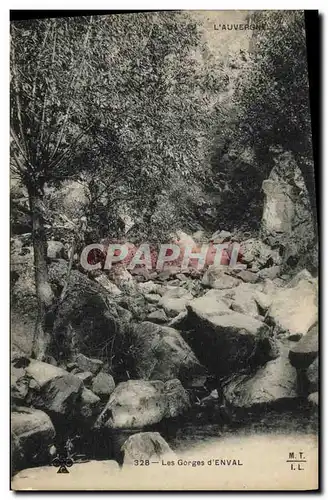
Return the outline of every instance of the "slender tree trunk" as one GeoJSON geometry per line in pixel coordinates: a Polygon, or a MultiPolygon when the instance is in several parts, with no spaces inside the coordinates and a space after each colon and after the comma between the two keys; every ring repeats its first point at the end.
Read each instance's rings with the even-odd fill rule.
{"type": "Polygon", "coordinates": [[[40,190],[29,188],[29,200],[32,222],[32,234],[34,254],[34,260],[35,282],[38,307],[38,311],[33,339],[32,352],[32,356],[38,359],[43,359],[50,341],[49,335],[45,330],[45,318],[46,312],[53,300],[53,294],[48,280],[47,257],[47,244],[42,205],[42,195],[40,190]]]}

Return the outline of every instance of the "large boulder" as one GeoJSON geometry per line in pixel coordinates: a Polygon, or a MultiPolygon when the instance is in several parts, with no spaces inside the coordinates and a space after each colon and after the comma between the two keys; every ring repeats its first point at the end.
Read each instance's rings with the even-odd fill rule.
{"type": "Polygon", "coordinates": [[[258,405],[269,404],[282,404],[289,400],[293,400],[298,397],[297,390],[297,373],[295,368],[291,366],[288,360],[282,356],[277,359],[270,361],[253,375],[241,375],[236,377],[225,386],[223,391],[225,400],[229,406],[236,408],[248,409],[258,405]]]}
{"type": "Polygon", "coordinates": [[[263,182],[263,190],[265,194],[265,198],[261,230],[261,235],[270,246],[281,249],[283,263],[293,268],[301,261],[305,260],[315,268],[314,260],[316,251],[314,243],[315,235],[310,198],[300,169],[292,153],[278,150],[273,153],[274,166],[271,171],[268,179],[263,182]]]}
{"type": "Polygon", "coordinates": [[[145,282],[141,283],[138,283],[138,288],[141,293],[146,294],[150,294],[155,293],[153,294],[158,294],[162,288],[161,285],[157,284],[150,280],[150,281],[145,282]]]}
{"type": "Polygon", "coordinates": [[[205,295],[192,301],[188,306],[188,322],[190,329],[183,336],[191,346],[201,362],[209,368],[211,372],[219,376],[226,376],[247,367],[262,364],[272,357],[271,344],[269,337],[269,329],[266,324],[253,317],[233,311],[218,297],[205,295]]]}
{"type": "Polygon", "coordinates": [[[286,332],[290,335],[297,336],[301,336],[307,333],[310,328],[315,324],[318,318],[318,302],[317,283],[313,280],[300,280],[296,286],[277,289],[268,311],[268,319],[281,330],[286,332]]]}
{"type": "Polygon", "coordinates": [[[102,427],[114,429],[135,428],[139,428],[160,422],[165,416],[167,411],[167,401],[164,391],[164,383],[160,381],[129,380],[118,384],[112,394],[105,408],[98,418],[95,424],[96,429],[102,427]]]}
{"type": "Polygon", "coordinates": [[[299,369],[305,369],[315,360],[318,355],[319,347],[319,342],[318,325],[316,324],[309,330],[307,334],[303,336],[299,342],[295,343],[295,345],[290,349],[289,356],[290,361],[293,366],[299,369]]]}
{"type": "MultiPolygon", "coordinates": [[[[57,307],[54,315],[53,328],[53,339],[51,349],[55,358],[60,361],[71,360],[76,351],[90,358],[100,359],[104,352],[104,346],[113,344],[114,348],[121,349],[120,340],[128,329],[132,314],[117,304],[111,294],[100,284],[90,279],[82,273],[76,270],[72,270],[65,298],[57,307]],[[115,344],[112,343],[115,336],[115,344]]],[[[54,288],[60,291],[66,282],[67,272],[67,263],[61,260],[53,262],[49,267],[49,278],[54,288]]],[[[86,367],[82,371],[93,371],[86,367]]],[[[119,359],[117,355],[114,360],[119,359]]]]}
{"type": "Polygon", "coordinates": [[[233,288],[239,284],[239,280],[232,276],[226,273],[223,267],[212,264],[208,268],[204,274],[202,279],[202,283],[204,286],[220,290],[233,288]]]}
{"type": "Polygon", "coordinates": [[[262,289],[261,285],[258,285],[250,283],[242,283],[237,287],[232,290],[231,298],[232,298],[231,308],[235,311],[244,314],[252,316],[256,318],[259,314],[258,306],[256,300],[256,294],[262,289]]]}
{"type": "Polygon", "coordinates": [[[75,374],[75,370],[71,371],[81,380],[82,380],[85,387],[87,387],[91,384],[93,377],[93,376],[92,372],[76,372],[75,374]]]}
{"type": "Polygon", "coordinates": [[[78,377],[58,367],[40,361],[32,360],[26,368],[26,375],[34,381],[32,388],[30,383],[29,401],[35,407],[57,415],[69,415],[72,411],[76,402],[81,394],[83,383],[78,377]]]}
{"type": "Polygon", "coordinates": [[[54,442],[55,436],[55,429],[48,415],[42,411],[33,408],[17,407],[12,411],[11,416],[12,450],[12,465],[14,470],[34,464],[47,463],[50,457],[49,453],[49,449],[54,442]]]}
{"type": "Polygon", "coordinates": [[[205,376],[206,372],[205,368],[201,365],[190,347],[183,339],[179,332],[173,328],[162,326],[149,322],[143,322],[135,325],[131,335],[131,341],[134,353],[136,376],[143,379],[167,381],[171,379],[178,378],[184,385],[191,386],[198,385],[200,380],[205,376]]]}
{"type": "Polygon", "coordinates": [[[244,241],[241,246],[241,252],[242,256],[241,261],[253,270],[257,270],[277,264],[278,266],[281,262],[281,259],[277,250],[273,249],[268,245],[264,243],[261,239],[251,238],[244,241]]]}
{"type": "Polygon", "coordinates": [[[134,460],[140,460],[144,461],[146,460],[158,462],[163,459],[175,459],[175,454],[163,438],[158,432],[141,432],[143,433],[138,433],[131,436],[125,441],[121,449],[124,454],[124,464],[134,464],[134,460]]]}
{"type": "Polygon", "coordinates": [[[187,391],[183,387],[179,379],[177,379],[166,381],[164,389],[167,400],[167,409],[166,416],[169,418],[173,418],[178,416],[182,414],[188,410],[191,405],[189,396],[187,391]]]}
{"type": "Polygon", "coordinates": [[[193,298],[192,294],[184,288],[180,287],[170,287],[164,294],[159,301],[158,305],[162,307],[168,316],[173,317],[186,310],[186,306],[193,298]]]}

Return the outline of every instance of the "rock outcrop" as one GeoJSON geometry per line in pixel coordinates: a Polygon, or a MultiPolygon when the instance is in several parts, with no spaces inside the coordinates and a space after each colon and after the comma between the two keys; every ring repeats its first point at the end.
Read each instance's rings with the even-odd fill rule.
{"type": "Polygon", "coordinates": [[[295,346],[290,349],[289,356],[290,361],[293,366],[299,369],[306,369],[316,358],[318,356],[319,344],[318,325],[316,324],[309,330],[307,334],[303,336],[299,342],[295,343],[295,346]]]}
{"type": "Polygon", "coordinates": [[[126,440],[122,447],[122,451],[124,454],[124,465],[133,465],[134,460],[141,460],[158,461],[162,459],[175,459],[175,454],[163,438],[158,432],[141,432],[143,433],[138,433],[131,436],[126,440]]]}

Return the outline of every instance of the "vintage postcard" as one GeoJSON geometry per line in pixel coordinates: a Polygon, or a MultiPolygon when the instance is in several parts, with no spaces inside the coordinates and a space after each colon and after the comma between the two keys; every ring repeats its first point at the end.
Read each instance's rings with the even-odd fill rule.
{"type": "Polygon", "coordinates": [[[123,490],[302,491],[319,489],[319,438],[318,237],[315,179],[313,105],[310,96],[318,92],[309,48],[316,29],[316,11],[199,11],[109,12],[105,14],[57,11],[38,17],[37,11],[12,11],[10,24],[11,312],[11,489],[16,490],[123,490]]]}

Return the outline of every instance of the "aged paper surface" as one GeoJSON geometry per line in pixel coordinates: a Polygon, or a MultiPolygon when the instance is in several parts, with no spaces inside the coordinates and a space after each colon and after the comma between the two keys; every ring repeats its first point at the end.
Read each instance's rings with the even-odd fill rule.
{"type": "Polygon", "coordinates": [[[318,295],[318,261],[316,207],[304,11],[161,11],[157,12],[11,20],[11,486],[13,490],[278,490],[301,491],[318,489],[318,410],[319,402],[318,295]]]}

